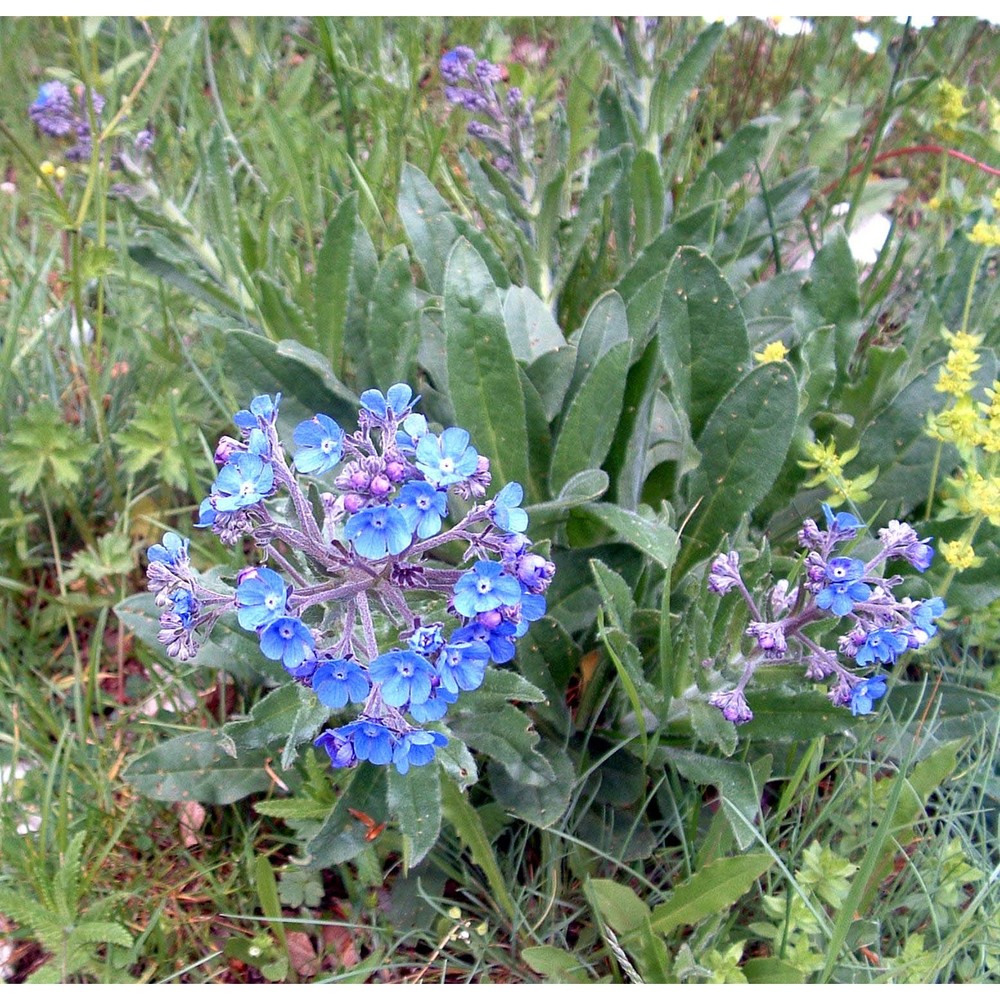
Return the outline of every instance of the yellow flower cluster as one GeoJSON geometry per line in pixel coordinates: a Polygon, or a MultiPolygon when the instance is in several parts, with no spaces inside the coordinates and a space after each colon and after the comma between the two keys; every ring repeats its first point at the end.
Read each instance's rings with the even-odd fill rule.
{"type": "Polygon", "coordinates": [[[831,440],[825,444],[815,441],[805,446],[807,460],[797,462],[801,468],[817,470],[815,475],[804,483],[805,487],[810,488],[823,484],[827,485],[833,492],[825,501],[833,506],[838,506],[845,502],[859,504],[871,498],[868,489],[875,481],[879,471],[878,467],[854,478],[847,477],[843,468],[855,458],[859,450],[857,446],[841,454],[837,453],[835,442],[831,440]]]}
{"type": "Polygon", "coordinates": [[[951,348],[940,376],[935,386],[936,391],[953,396],[957,399],[970,394],[974,386],[974,373],[980,368],[978,348],[982,345],[983,337],[960,331],[953,334],[944,330],[943,335],[951,348]]]}
{"type": "Polygon", "coordinates": [[[963,539],[940,543],[939,552],[948,564],[958,571],[976,567],[985,562],[981,557],[977,557],[971,544],[963,539]]]}
{"type": "Polygon", "coordinates": [[[965,91],[943,79],[938,82],[937,87],[932,96],[933,104],[933,111],[937,119],[936,128],[942,134],[948,136],[954,134],[954,127],[967,115],[969,110],[965,104],[965,91]]]}
{"type": "Polygon", "coordinates": [[[969,240],[975,244],[990,247],[1000,247],[1000,224],[994,223],[989,223],[984,220],[978,220],[968,235],[969,240]]]}

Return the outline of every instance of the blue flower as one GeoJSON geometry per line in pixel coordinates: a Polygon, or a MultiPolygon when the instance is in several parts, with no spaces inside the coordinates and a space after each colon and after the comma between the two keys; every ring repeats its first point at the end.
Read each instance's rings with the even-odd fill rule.
{"type": "Polygon", "coordinates": [[[514,637],[519,638],[526,634],[530,622],[536,621],[544,616],[546,609],[546,599],[541,595],[531,593],[522,588],[521,598],[517,604],[504,613],[516,622],[514,637]]]}
{"type": "Polygon", "coordinates": [[[294,462],[297,470],[307,474],[322,475],[334,468],[340,461],[343,448],[344,432],[334,420],[324,414],[318,414],[310,420],[301,422],[293,431],[293,440],[300,449],[295,455],[294,462]]]}
{"type": "Polygon", "coordinates": [[[465,626],[455,630],[451,637],[452,643],[467,642],[483,642],[488,646],[493,663],[502,664],[508,662],[514,658],[516,650],[513,638],[517,627],[512,622],[505,620],[497,610],[478,615],[465,626]]]}
{"type": "Polygon", "coordinates": [[[836,557],[828,561],[825,570],[827,586],[820,590],[816,597],[816,605],[823,610],[830,609],[834,615],[841,616],[847,614],[853,609],[854,602],[867,600],[871,595],[871,588],[860,580],[864,573],[864,563],[860,560],[847,557],[836,557]]]}
{"type": "Polygon", "coordinates": [[[866,715],[872,712],[875,701],[883,696],[887,689],[885,675],[878,675],[871,678],[862,680],[852,688],[850,705],[852,716],[866,715]]]}
{"type": "Polygon", "coordinates": [[[446,645],[435,662],[441,678],[442,687],[453,693],[475,690],[483,683],[486,667],[490,658],[490,650],[488,644],[477,641],[457,641],[453,641],[446,645]]]}
{"type": "Polygon", "coordinates": [[[409,706],[408,711],[414,720],[420,723],[425,723],[439,720],[444,717],[449,706],[458,700],[458,692],[452,693],[439,683],[432,685],[431,693],[427,700],[420,704],[409,706]]]}
{"type": "Polygon", "coordinates": [[[897,632],[887,629],[875,629],[866,635],[864,641],[859,647],[855,657],[857,663],[862,666],[867,666],[875,662],[886,663],[894,663],[898,654],[908,649],[908,640],[905,632],[897,632]]]}
{"type": "Polygon", "coordinates": [[[230,512],[250,506],[261,501],[272,491],[274,483],[274,474],[270,464],[257,455],[248,453],[239,453],[221,470],[212,487],[213,505],[217,512],[230,512]]]}
{"type": "Polygon", "coordinates": [[[430,625],[418,627],[408,639],[407,644],[411,650],[422,655],[432,654],[441,648],[444,643],[441,624],[435,623],[430,625]]]}
{"type": "Polygon", "coordinates": [[[828,531],[834,536],[836,541],[847,540],[855,538],[859,529],[863,526],[861,521],[854,515],[848,512],[839,512],[834,514],[830,506],[825,503],[821,505],[826,521],[828,531]]]}
{"type": "Polygon", "coordinates": [[[315,651],[314,641],[310,630],[297,618],[288,616],[279,618],[264,627],[260,635],[260,645],[262,653],[269,659],[280,661],[287,670],[293,670],[312,657],[315,651]]]}
{"type": "Polygon", "coordinates": [[[429,433],[426,418],[421,414],[413,413],[406,417],[396,435],[396,444],[400,451],[407,453],[413,453],[422,437],[429,433]]]}
{"type": "Polygon", "coordinates": [[[241,627],[251,631],[255,631],[270,624],[285,615],[289,589],[280,575],[264,566],[241,574],[236,590],[237,617],[241,627]]]}
{"type": "Polygon", "coordinates": [[[434,732],[419,730],[413,730],[400,737],[393,751],[392,760],[399,774],[406,774],[410,766],[424,766],[433,760],[436,748],[447,745],[447,738],[442,734],[434,732]]]}
{"type": "Polygon", "coordinates": [[[323,705],[332,709],[341,709],[349,702],[359,703],[364,701],[370,690],[370,683],[367,676],[356,662],[343,659],[321,661],[312,677],[311,684],[319,700],[323,705]]]}
{"type": "Polygon", "coordinates": [[[439,532],[442,524],[442,518],[447,515],[447,494],[437,489],[428,482],[414,480],[405,484],[401,489],[395,504],[401,512],[411,534],[416,531],[418,538],[425,539],[431,537],[439,532]]]}
{"type": "Polygon", "coordinates": [[[461,428],[454,427],[445,429],[440,436],[429,434],[422,437],[416,447],[415,461],[417,467],[429,482],[435,486],[447,486],[462,482],[474,474],[477,469],[479,455],[469,444],[470,438],[468,432],[461,428]]]}
{"type": "Polygon", "coordinates": [[[361,719],[334,731],[344,739],[349,739],[352,743],[357,760],[366,760],[374,764],[383,765],[391,762],[397,741],[395,734],[387,727],[376,721],[367,719],[361,719]]]}
{"type": "Polygon", "coordinates": [[[369,672],[372,679],[382,685],[382,696],[385,703],[397,708],[407,704],[420,704],[428,699],[431,692],[433,669],[431,663],[422,656],[410,650],[393,650],[374,659],[369,666],[369,672]]]}
{"type": "Polygon", "coordinates": [[[496,526],[505,532],[518,533],[525,531],[528,525],[528,514],[519,506],[523,498],[523,488],[518,482],[510,482],[494,497],[491,519],[496,526]]]}
{"type": "Polygon", "coordinates": [[[386,505],[379,505],[364,509],[351,516],[345,524],[344,533],[346,539],[352,542],[358,555],[371,560],[379,560],[388,554],[397,555],[409,546],[412,540],[412,534],[401,511],[394,506],[386,505]]]}
{"type": "Polygon", "coordinates": [[[189,631],[195,626],[194,618],[198,611],[199,605],[194,595],[189,589],[179,588],[169,595],[172,605],[172,610],[177,616],[184,629],[189,631]]]}
{"type": "Polygon", "coordinates": [[[327,730],[314,740],[314,745],[326,751],[331,761],[331,765],[337,768],[354,766],[357,762],[357,756],[355,752],[353,740],[349,736],[345,736],[340,730],[327,730]]]}
{"type": "Polygon", "coordinates": [[[930,637],[934,636],[939,628],[932,621],[944,614],[945,606],[944,600],[938,596],[922,602],[913,609],[912,616],[913,623],[930,637]]]}
{"type": "Polygon", "coordinates": [[[234,416],[234,421],[241,430],[248,432],[254,428],[263,429],[275,422],[281,397],[281,393],[277,393],[273,401],[269,395],[260,395],[254,398],[251,402],[249,410],[240,410],[234,416]]]}
{"type": "Polygon", "coordinates": [[[480,613],[489,611],[505,605],[515,605],[521,598],[521,587],[517,580],[505,574],[502,567],[499,563],[483,560],[478,562],[472,569],[463,574],[455,584],[454,605],[457,611],[466,618],[471,618],[480,613]]]}
{"type": "Polygon", "coordinates": [[[212,501],[211,497],[203,499],[199,507],[199,517],[194,526],[200,528],[213,527],[217,513],[212,501]]]}
{"type": "Polygon", "coordinates": [[[360,401],[363,409],[381,419],[385,419],[390,416],[397,420],[404,416],[408,410],[418,401],[420,397],[413,398],[412,388],[403,383],[397,383],[390,388],[384,397],[378,389],[369,389],[361,394],[360,401]]]}
{"type": "Polygon", "coordinates": [[[147,557],[150,562],[161,562],[173,567],[178,567],[187,563],[188,555],[189,539],[172,532],[167,532],[164,536],[161,544],[153,544],[147,551],[147,557]]]}

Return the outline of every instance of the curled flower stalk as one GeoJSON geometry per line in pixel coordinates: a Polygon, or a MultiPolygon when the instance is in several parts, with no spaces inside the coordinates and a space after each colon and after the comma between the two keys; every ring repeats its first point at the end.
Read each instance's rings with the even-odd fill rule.
{"type": "Polygon", "coordinates": [[[842,545],[853,541],[866,527],[852,513],[835,513],[824,503],[825,530],[812,519],[806,519],[798,536],[803,552],[803,578],[795,583],[782,579],[767,587],[758,602],[743,581],[738,552],[719,554],[710,567],[707,589],[721,595],[737,590],[752,616],[744,634],[754,639],[754,647],[741,661],[743,669],[735,688],[713,692],[708,701],[729,721],[739,724],[751,721],[754,715],[744,692],[762,663],[803,664],[807,681],[831,681],[827,695],[834,706],[847,707],[854,716],[870,714],[887,689],[885,674],[867,672],[894,665],[903,653],[923,647],[937,632],[936,620],[944,613],[945,603],[939,596],[920,601],[895,597],[894,590],[904,578],[884,573],[889,561],[903,561],[922,573],[930,566],[934,553],[930,538],[920,538],[910,525],[894,520],[878,531],[878,550],[866,561],[843,553],[842,545]],[[810,625],[828,618],[835,618],[844,630],[837,640],[837,653],[825,648],[806,631],[810,625]],[[843,664],[842,657],[852,661],[850,669],[843,664]]]}
{"type": "Polygon", "coordinates": [[[362,393],[357,430],[348,433],[324,413],[298,424],[292,438],[297,449],[289,462],[276,427],[280,397],[259,396],[233,417],[240,436],[222,438],[215,456],[220,469],[208,497],[200,504],[198,526],[213,531],[228,546],[242,545],[248,537],[262,554],[261,564],[242,568],[230,590],[208,588],[190,564],[188,541],[172,531],[149,550],[148,584],[162,610],[159,638],[173,657],[190,660],[220,617],[234,614],[239,625],[257,636],[262,654],[314,692],[319,702],[333,712],[354,711],[354,719],[323,732],[315,741],[335,767],[350,767],[361,761],[395,766],[400,773],[429,763],[448,738],[423,726],[441,720],[460,694],[482,686],[488,665],[509,662],[516,642],[545,611],[545,594],[555,566],[531,548],[520,484],[510,483],[489,500],[490,466],[461,427],[434,433],[413,409],[417,401],[408,385],[362,393]],[[425,620],[407,598],[416,591],[437,600],[443,620],[425,620]],[[322,516],[318,518],[301,476],[320,486],[332,477],[334,489],[319,491],[322,516]],[[456,565],[433,558],[444,543],[461,543],[465,551],[456,565]],[[386,625],[397,639],[388,650],[381,647],[386,625]]]}

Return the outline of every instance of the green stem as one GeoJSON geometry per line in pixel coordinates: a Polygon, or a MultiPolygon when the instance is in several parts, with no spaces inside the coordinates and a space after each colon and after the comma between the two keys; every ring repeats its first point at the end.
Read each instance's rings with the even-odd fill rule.
{"type": "Polygon", "coordinates": [[[844,220],[844,230],[849,233],[860,205],[860,201],[887,125],[895,106],[896,96],[896,87],[904,61],[901,53],[895,63],[886,99],[881,111],[851,199],[847,215],[844,220]]]}

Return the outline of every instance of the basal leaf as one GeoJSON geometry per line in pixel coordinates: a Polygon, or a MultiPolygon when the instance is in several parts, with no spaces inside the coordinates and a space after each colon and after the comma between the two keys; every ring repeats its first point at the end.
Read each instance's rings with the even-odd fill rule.
{"type": "Polygon", "coordinates": [[[436,760],[426,765],[412,768],[403,776],[393,767],[388,769],[387,805],[390,814],[398,824],[403,841],[403,856],[404,872],[420,863],[435,845],[439,836],[442,816],[440,768],[436,760]]]}
{"type": "Polygon", "coordinates": [[[761,875],[775,863],[771,854],[757,853],[719,858],[706,865],[674,889],[668,901],[654,908],[651,919],[653,928],[657,933],[668,934],[678,927],[695,925],[704,918],[726,912],[750,891],[761,875]]]}
{"type": "Polygon", "coordinates": [[[497,486],[514,481],[528,483],[529,477],[525,405],[518,368],[505,329],[498,291],[478,253],[467,241],[461,240],[450,255],[444,280],[444,324],[447,341],[449,386],[457,420],[469,433],[477,448],[489,458],[494,482],[497,486]]]}

